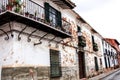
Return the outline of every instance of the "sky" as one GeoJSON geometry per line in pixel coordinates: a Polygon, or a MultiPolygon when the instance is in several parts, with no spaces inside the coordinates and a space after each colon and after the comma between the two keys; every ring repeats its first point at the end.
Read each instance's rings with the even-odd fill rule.
{"type": "Polygon", "coordinates": [[[105,38],[110,38],[117,39],[117,40],[120,44],[120,34],[119,36],[120,32],[119,28],[120,26],[120,0],[70,0],[76,4],[76,8],[74,10],[87,22],[89,22],[87,23],[91,25],[91,27],[92,27],[105,38]]]}

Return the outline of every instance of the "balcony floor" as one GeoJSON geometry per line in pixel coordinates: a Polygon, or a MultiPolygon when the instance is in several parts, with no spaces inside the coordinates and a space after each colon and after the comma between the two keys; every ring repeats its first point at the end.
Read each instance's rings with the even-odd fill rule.
{"type": "Polygon", "coordinates": [[[43,22],[38,21],[31,18],[29,18],[23,15],[21,15],[17,13],[10,11],[7,11],[0,13],[0,26],[11,21],[14,21],[22,23],[27,25],[31,27],[33,27],[39,30],[52,34],[56,36],[57,37],[66,38],[71,37],[71,35],[62,31],[55,28],[51,26],[46,24],[43,22]]]}

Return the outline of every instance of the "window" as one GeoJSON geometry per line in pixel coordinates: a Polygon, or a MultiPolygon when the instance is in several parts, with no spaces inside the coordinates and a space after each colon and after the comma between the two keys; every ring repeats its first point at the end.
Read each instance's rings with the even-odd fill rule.
{"type": "Polygon", "coordinates": [[[62,22],[61,19],[62,21],[61,17],[61,13],[55,9],[51,6],[50,7],[49,3],[45,3],[45,17],[46,21],[50,23],[52,25],[50,26],[57,27],[61,27],[62,26],[62,22]]]}
{"type": "Polygon", "coordinates": [[[78,26],[77,25],[78,36],[81,36],[82,35],[81,30],[82,29],[78,26]]]}
{"type": "Polygon", "coordinates": [[[78,32],[81,32],[81,28],[82,27],[78,26],[77,27],[78,32]]]}
{"type": "Polygon", "coordinates": [[[61,75],[61,69],[60,60],[60,56],[58,55],[60,55],[59,51],[50,49],[50,73],[51,77],[60,77],[61,75]]]}
{"type": "Polygon", "coordinates": [[[92,36],[92,43],[96,43],[94,41],[94,36],[92,36]]]}

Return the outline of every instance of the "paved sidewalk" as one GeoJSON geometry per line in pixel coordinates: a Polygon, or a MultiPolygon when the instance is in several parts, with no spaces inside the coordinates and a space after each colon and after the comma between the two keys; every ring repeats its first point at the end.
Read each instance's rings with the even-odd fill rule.
{"type": "Polygon", "coordinates": [[[101,74],[92,78],[87,79],[89,80],[101,80],[106,77],[110,75],[119,70],[120,70],[120,68],[117,69],[104,73],[101,74]]]}

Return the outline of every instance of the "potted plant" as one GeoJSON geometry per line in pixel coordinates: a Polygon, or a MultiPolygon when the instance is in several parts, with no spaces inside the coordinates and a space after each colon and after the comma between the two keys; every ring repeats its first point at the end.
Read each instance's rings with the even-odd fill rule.
{"type": "Polygon", "coordinates": [[[25,16],[28,17],[29,16],[29,12],[27,12],[29,11],[25,12],[25,16]]]}
{"type": "Polygon", "coordinates": [[[22,4],[21,3],[20,4],[21,0],[13,0],[12,2],[14,7],[15,7],[14,11],[18,13],[20,12],[22,4]]]}
{"type": "Polygon", "coordinates": [[[29,14],[30,19],[31,18],[34,18],[34,15],[33,14],[29,14]]]}
{"type": "Polygon", "coordinates": [[[6,9],[4,5],[2,5],[2,11],[3,13],[6,9]]]}
{"type": "Polygon", "coordinates": [[[12,0],[13,4],[16,5],[20,5],[20,1],[22,0],[12,0]]]}
{"type": "Polygon", "coordinates": [[[13,3],[12,2],[8,2],[7,7],[6,5],[6,9],[12,11],[13,3]]]}
{"type": "Polygon", "coordinates": [[[34,16],[35,16],[34,18],[36,21],[37,17],[37,11],[35,11],[34,16]]]}
{"type": "Polygon", "coordinates": [[[14,11],[17,13],[19,13],[21,9],[21,6],[17,5],[14,11]]]}

